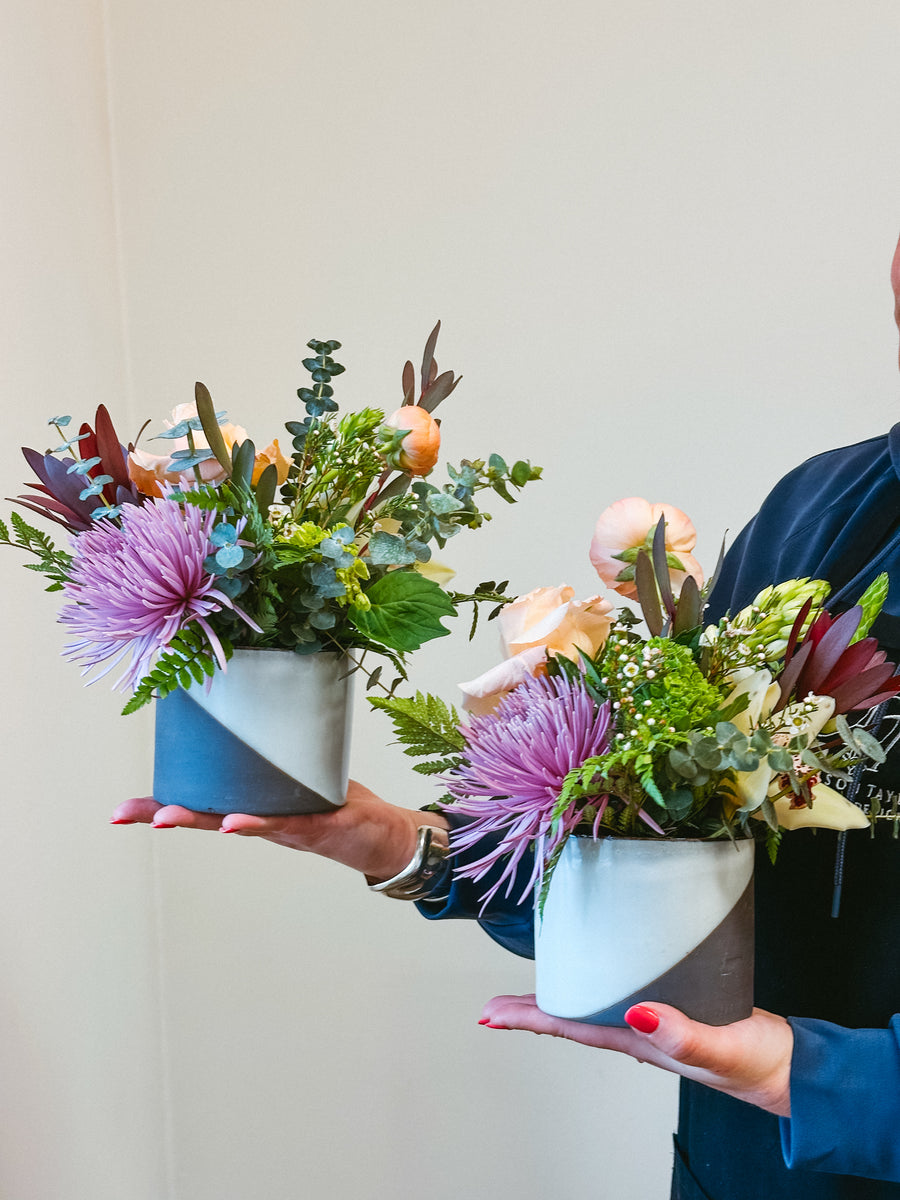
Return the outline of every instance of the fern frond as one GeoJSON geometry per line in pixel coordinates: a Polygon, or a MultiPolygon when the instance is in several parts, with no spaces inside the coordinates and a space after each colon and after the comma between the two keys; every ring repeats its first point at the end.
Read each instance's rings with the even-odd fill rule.
{"type": "MultiPolygon", "coordinates": [[[[459,755],[455,756],[431,760],[414,764],[412,768],[417,773],[428,776],[441,774],[449,771],[456,767],[459,763],[459,755]]],[[[408,754],[412,752],[408,749],[404,752],[408,754]]]]}
{"type": "Polygon", "coordinates": [[[210,487],[202,488],[187,488],[170,493],[170,499],[177,502],[191,505],[205,511],[215,511],[225,514],[229,512],[230,505],[223,495],[210,487]]]}
{"type": "Polygon", "coordinates": [[[40,553],[44,555],[51,555],[58,552],[46,533],[29,525],[19,513],[14,511],[10,516],[12,524],[18,536],[20,545],[31,550],[35,553],[40,553]]]}
{"type": "Polygon", "coordinates": [[[784,832],[780,829],[775,829],[767,828],[765,836],[767,853],[771,863],[774,865],[776,861],[782,838],[784,832]]]}
{"type": "Polygon", "coordinates": [[[46,590],[59,590],[68,580],[72,557],[69,553],[57,549],[47,534],[31,526],[18,513],[12,512],[10,518],[14,532],[13,536],[6,524],[0,520],[0,543],[16,547],[36,556],[40,561],[36,563],[25,563],[26,568],[40,572],[50,577],[52,582],[46,590]]]}
{"type": "Polygon", "coordinates": [[[375,708],[383,710],[390,715],[398,742],[406,747],[405,753],[415,757],[439,756],[446,759],[448,755],[456,756],[464,749],[465,743],[459,728],[459,717],[455,709],[437,697],[417,691],[414,698],[396,697],[370,697],[369,702],[375,708]]]}
{"type": "MultiPolygon", "coordinates": [[[[195,682],[200,684],[218,670],[205,635],[197,629],[187,626],[175,635],[164,653],[159,656],[149,674],[140,680],[131,698],[123,708],[122,715],[128,715],[138,710],[155,697],[162,698],[180,687],[187,689],[195,682]]],[[[233,654],[232,644],[220,635],[220,640],[227,661],[233,654]]]]}

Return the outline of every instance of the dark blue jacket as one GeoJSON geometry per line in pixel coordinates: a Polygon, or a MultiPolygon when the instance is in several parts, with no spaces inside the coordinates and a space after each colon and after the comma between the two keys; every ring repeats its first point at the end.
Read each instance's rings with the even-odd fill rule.
{"type": "MultiPolygon", "coordinates": [[[[761,853],[756,873],[757,933],[756,1005],[789,1017],[796,1036],[791,1080],[792,1118],[788,1122],[695,1083],[682,1081],[673,1196],[682,1200],[900,1200],[900,1022],[892,1015],[900,1009],[900,841],[897,822],[882,819],[874,823],[874,836],[860,830],[848,835],[840,916],[831,916],[837,836],[829,831],[795,831],[784,838],[775,868],[761,853]]],[[[900,651],[900,425],[896,425],[889,434],[811,458],[780,482],[730,550],[708,612],[711,619],[744,606],[767,584],[801,576],[826,578],[832,583],[830,609],[849,607],[882,569],[894,575],[886,606],[874,629],[885,647],[900,651]]],[[[419,905],[426,918],[473,917],[495,941],[521,956],[533,954],[532,913],[510,901],[496,900],[479,916],[478,897],[486,886],[454,881],[445,901],[419,905]]],[[[890,749],[886,766],[865,776],[857,799],[865,806],[876,800],[884,813],[900,806],[900,705],[893,704],[884,723],[890,749]]]]}

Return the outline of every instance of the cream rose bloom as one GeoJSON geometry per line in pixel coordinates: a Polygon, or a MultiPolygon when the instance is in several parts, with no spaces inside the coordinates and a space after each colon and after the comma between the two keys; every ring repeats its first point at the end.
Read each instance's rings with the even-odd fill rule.
{"type": "Polygon", "coordinates": [[[503,607],[498,618],[504,650],[509,657],[474,680],[459,685],[464,694],[463,707],[479,715],[493,711],[504,697],[528,675],[534,675],[549,656],[559,655],[577,661],[579,649],[590,655],[595,655],[607,638],[612,620],[612,605],[602,597],[596,596],[584,601],[575,601],[573,588],[567,585],[536,589],[503,607]]]}
{"type": "Polygon", "coordinates": [[[485,715],[494,711],[505,697],[528,676],[535,674],[546,660],[546,654],[543,646],[536,646],[506,659],[475,679],[458,685],[464,695],[463,708],[475,715],[485,715]]]}
{"type": "Polygon", "coordinates": [[[529,648],[543,645],[549,654],[559,654],[577,661],[579,649],[593,656],[605,642],[611,627],[613,607],[604,597],[595,596],[581,602],[574,599],[574,589],[566,584],[555,587],[538,588],[503,607],[498,619],[505,650],[511,656],[529,648]]]}

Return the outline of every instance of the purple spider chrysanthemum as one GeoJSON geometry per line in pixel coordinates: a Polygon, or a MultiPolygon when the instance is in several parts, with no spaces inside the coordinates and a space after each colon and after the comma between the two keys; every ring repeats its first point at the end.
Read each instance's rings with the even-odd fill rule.
{"type": "Polygon", "coordinates": [[[442,780],[456,801],[447,810],[476,818],[453,837],[457,849],[466,850],[488,835],[501,836],[489,853],[456,871],[459,876],[479,880],[508,855],[503,871],[482,899],[487,903],[505,881],[509,895],[517,866],[530,844],[535,845],[535,866],[522,898],[533,888],[556,847],[580,821],[580,808],[573,804],[553,828],[551,818],[567,774],[590,758],[608,750],[609,704],[598,705],[582,685],[561,675],[528,677],[507,696],[494,713],[471,718],[470,725],[462,730],[467,744],[463,764],[442,780]]]}
{"type": "Polygon", "coordinates": [[[70,582],[63,589],[72,602],[61,610],[59,621],[78,637],[64,651],[67,657],[86,663],[83,674],[104,661],[111,660],[95,679],[107,674],[130,652],[131,664],[116,683],[116,688],[132,688],[151,670],[154,656],[165,648],[177,632],[193,622],[201,628],[219,664],[225,666],[224,650],[207,617],[225,607],[233,609],[257,629],[217,586],[218,579],[204,568],[204,560],[217,549],[209,541],[218,514],[201,510],[198,506],[165,499],[123,509],[120,526],[105,520],[75,538],[70,582]]]}

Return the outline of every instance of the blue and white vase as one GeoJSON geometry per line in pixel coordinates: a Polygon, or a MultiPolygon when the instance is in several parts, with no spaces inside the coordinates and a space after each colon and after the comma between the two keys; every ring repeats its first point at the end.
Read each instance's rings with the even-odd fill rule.
{"type": "Polygon", "coordinates": [[[291,651],[246,649],[236,650],[225,671],[217,671],[209,688],[202,683],[173,692],[156,702],[154,797],[161,804],[177,804],[198,812],[285,815],[333,810],[345,803],[349,763],[352,687],[348,659],[338,654],[318,653],[302,656],[291,651]]]}
{"type": "Polygon", "coordinates": [[[624,1025],[624,1014],[633,1003],[654,1000],[675,1006],[694,1019],[718,1026],[750,1016],[753,1002],[753,877],[755,844],[752,840],[718,841],[569,837],[552,877],[541,920],[535,913],[536,994],[538,1006],[547,1013],[598,1025],[624,1025]]]}

